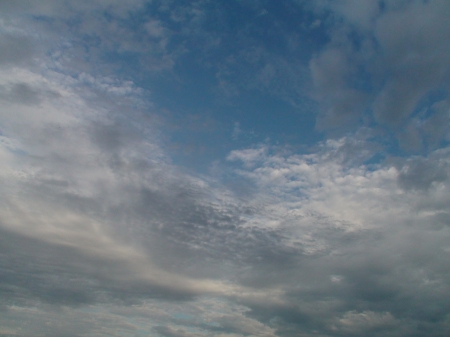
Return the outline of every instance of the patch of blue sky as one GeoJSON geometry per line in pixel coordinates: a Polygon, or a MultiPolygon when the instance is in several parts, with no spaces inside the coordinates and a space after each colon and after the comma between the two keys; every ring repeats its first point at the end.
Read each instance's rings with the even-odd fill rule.
{"type": "MultiPolygon", "coordinates": [[[[218,79],[218,69],[210,64],[215,62],[220,64],[219,60],[198,61],[202,59],[201,52],[194,52],[178,59],[173,69],[174,73],[169,73],[165,76],[152,76],[139,83],[151,91],[154,103],[161,109],[166,109],[182,120],[188,115],[200,115],[215,122],[218,128],[212,133],[206,129],[194,135],[188,135],[208,145],[219,144],[217,155],[221,156],[231,148],[225,144],[236,146],[236,142],[230,143],[231,130],[236,122],[240,123],[243,135],[237,139],[241,146],[246,146],[248,142],[260,142],[269,139],[277,144],[288,142],[301,145],[310,144],[322,138],[321,134],[315,131],[315,120],[317,112],[317,107],[314,101],[306,95],[292,90],[289,83],[284,84],[282,78],[285,74],[276,75],[267,86],[255,88],[257,79],[250,79],[260,69],[249,69],[253,65],[246,63],[246,69],[241,70],[242,62],[225,70],[226,76],[222,78],[233,93],[224,92],[218,79]],[[208,134],[215,139],[205,139],[208,134]],[[224,153],[220,150],[222,146],[224,153]],[[290,102],[295,101],[295,105],[290,102]]],[[[180,128],[181,133],[190,132],[185,128],[180,128]]],[[[181,134],[175,137],[186,137],[181,134]]],[[[302,78],[297,80],[302,83],[302,78]]]]}
{"type": "MultiPolygon", "coordinates": [[[[131,11],[126,19],[118,18],[108,11],[98,13],[98,18],[106,23],[113,22],[133,32],[134,43],[145,45],[145,49],[122,48],[114,45],[106,47],[98,35],[82,35],[80,42],[89,55],[89,48],[100,48],[98,66],[107,66],[121,79],[127,78],[151,93],[149,99],[159,111],[170,111],[167,130],[173,146],[174,162],[197,169],[205,169],[211,162],[224,158],[232,149],[248,147],[253,144],[267,142],[276,145],[288,144],[299,151],[330,136],[316,130],[316,119],[320,109],[309,95],[307,85],[311,78],[302,78],[302,72],[292,75],[292,70],[308,68],[308,62],[314,54],[324,49],[330,41],[329,30],[340,19],[325,11],[319,13],[312,11],[305,5],[267,1],[255,4],[237,1],[225,1],[209,2],[200,5],[190,2],[176,2],[155,1],[145,4],[145,11],[131,11]],[[162,66],[153,72],[151,55],[165,55],[174,63],[170,66],[162,66]],[[159,30],[149,37],[143,26],[153,20],[158,21],[155,27],[159,30]],[[239,123],[240,133],[233,136],[234,123],[239,123]],[[163,46],[157,46],[161,39],[167,39],[163,46]],[[280,61],[285,63],[284,69],[280,65],[280,61]]],[[[374,79],[370,70],[371,62],[354,64],[355,71],[348,73],[347,86],[367,96],[365,105],[356,124],[380,130],[378,140],[383,145],[383,151],[395,155],[408,155],[399,145],[389,126],[381,126],[374,120],[370,106],[373,97],[383,84],[379,79],[374,79]]],[[[429,106],[447,96],[445,90],[436,90],[431,92],[418,104],[412,116],[422,119],[433,113],[429,106]]],[[[359,52],[366,37],[356,30],[351,30],[347,35],[355,54],[359,52]]],[[[76,17],[66,24],[76,26],[81,22],[76,17]]],[[[36,20],[50,20],[45,17],[36,17],[36,20]]],[[[372,161],[385,156],[373,156],[372,161]]]]}
{"type": "MultiPolygon", "coordinates": [[[[312,145],[323,136],[315,131],[315,115],[306,113],[301,113],[296,109],[282,100],[265,95],[259,92],[246,93],[245,98],[239,99],[232,105],[201,106],[197,103],[189,104],[189,99],[184,100],[179,97],[176,101],[172,101],[169,109],[175,112],[174,123],[179,125],[171,137],[173,143],[183,144],[180,155],[185,156],[185,164],[191,163],[197,166],[225,157],[232,150],[238,148],[244,148],[256,143],[267,143],[275,145],[288,145],[300,151],[304,148],[312,145]],[[235,134],[235,122],[239,123],[240,132],[235,134]],[[199,157],[205,157],[205,162],[199,157]]],[[[191,96],[202,95],[194,92],[191,96]]]]}
{"type": "MultiPolygon", "coordinates": [[[[168,41],[163,50],[151,50],[139,51],[105,47],[98,36],[88,35],[82,37],[83,48],[100,47],[98,66],[108,66],[118,77],[131,79],[139,86],[150,91],[152,102],[161,109],[168,110],[181,122],[189,115],[215,121],[217,129],[200,131],[182,127],[178,128],[173,141],[190,142],[193,147],[205,146],[212,149],[209,160],[224,156],[232,147],[246,146],[251,142],[259,142],[269,139],[274,143],[309,144],[321,139],[321,135],[314,131],[316,113],[314,104],[307,94],[301,92],[308,79],[296,78],[292,81],[285,79],[291,69],[276,70],[262,87],[260,83],[260,77],[254,75],[266,68],[277,67],[277,61],[287,60],[295,66],[307,67],[307,61],[328,39],[326,31],[313,14],[299,6],[270,1],[254,7],[241,2],[223,1],[206,4],[202,9],[203,15],[199,23],[192,23],[192,10],[190,1],[185,3],[183,18],[176,20],[173,11],[163,9],[168,3],[158,1],[146,4],[146,11],[130,13],[128,20],[114,18],[110,12],[98,13],[106,23],[113,19],[132,31],[137,42],[145,38],[141,28],[150,18],[160,20],[160,24],[166,31],[168,41]],[[161,72],[151,71],[144,56],[152,53],[167,54],[174,62],[172,67],[161,72]],[[230,132],[235,122],[239,122],[243,131],[238,143],[230,141],[230,132]],[[230,95],[223,91],[221,80],[235,92],[230,95]],[[208,40],[218,40],[208,47],[208,40]],[[300,89],[291,89],[297,84],[300,89]]],[[[177,9],[183,12],[183,3],[177,3],[177,9]]],[[[76,20],[68,25],[77,24],[76,20]]],[[[150,42],[142,40],[143,44],[150,42]]]]}

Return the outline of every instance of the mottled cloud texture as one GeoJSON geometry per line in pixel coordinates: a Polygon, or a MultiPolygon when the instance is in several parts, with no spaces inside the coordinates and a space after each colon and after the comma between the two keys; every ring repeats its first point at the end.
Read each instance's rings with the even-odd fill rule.
{"type": "Polygon", "coordinates": [[[450,2],[446,1],[261,1],[18,1],[0,1],[0,336],[154,336],[158,337],[411,336],[448,336],[450,332],[450,149],[449,145],[450,25],[450,2]]]}

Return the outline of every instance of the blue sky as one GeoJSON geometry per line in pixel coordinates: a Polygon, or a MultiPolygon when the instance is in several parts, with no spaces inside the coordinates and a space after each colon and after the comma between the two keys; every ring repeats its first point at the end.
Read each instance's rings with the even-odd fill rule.
{"type": "Polygon", "coordinates": [[[210,1],[141,0],[41,1],[0,1],[0,263],[0,337],[50,336],[259,337],[320,336],[448,336],[450,331],[450,255],[450,100],[450,2],[412,0],[210,1]]]}

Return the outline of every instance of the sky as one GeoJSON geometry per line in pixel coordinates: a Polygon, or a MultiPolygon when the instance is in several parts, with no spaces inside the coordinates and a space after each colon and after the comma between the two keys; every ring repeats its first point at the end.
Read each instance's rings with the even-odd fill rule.
{"type": "Polygon", "coordinates": [[[450,6],[448,0],[124,0],[0,0],[0,337],[146,337],[295,337],[383,336],[442,337],[450,335],[450,6]]]}

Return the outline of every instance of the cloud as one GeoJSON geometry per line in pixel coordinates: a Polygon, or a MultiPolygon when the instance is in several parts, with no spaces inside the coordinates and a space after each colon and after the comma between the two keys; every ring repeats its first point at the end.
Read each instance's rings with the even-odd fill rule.
{"type": "Polygon", "coordinates": [[[433,104],[430,108],[422,110],[418,115],[413,118],[411,118],[405,128],[399,134],[399,145],[411,152],[420,153],[425,153],[438,148],[449,139],[448,120],[450,116],[448,102],[447,100],[442,100],[433,104]]]}
{"type": "MultiPolygon", "coordinates": [[[[68,307],[66,314],[79,316],[87,305],[104,311],[106,321],[88,322],[83,318],[80,324],[88,331],[97,331],[99,322],[112,322],[115,311],[138,305],[141,309],[124,317],[121,330],[129,332],[140,328],[135,318],[147,311],[152,320],[146,327],[164,335],[206,335],[211,332],[227,335],[290,335],[300,330],[327,333],[370,333],[407,328],[413,319],[425,323],[445,321],[448,270],[445,266],[447,252],[448,186],[445,171],[448,150],[437,150],[429,157],[370,166],[364,163],[376,151],[364,133],[322,142],[311,153],[295,154],[265,145],[231,152],[228,158],[231,163],[243,162],[236,172],[255,186],[255,192],[240,199],[214,179],[186,174],[169,162],[164,153],[164,144],[151,137],[153,126],[142,114],[129,115],[131,122],[119,118],[130,97],[129,91],[110,90],[112,82],[99,79],[88,83],[89,92],[106,92],[114,97],[117,109],[109,109],[109,100],[87,99],[74,88],[87,81],[15,71],[2,73],[3,86],[14,88],[16,83],[46,90],[34,92],[35,101],[4,100],[2,155],[4,159],[0,179],[8,192],[2,194],[1,221],[3,266],[2,297],[10,317],[38,317],[51,309],[43,308],[34,313],[17,310],[9,304],[13,300],[21,309],[39,305],[68,307]],[[149,309],[150,304],[170,303],[183,313],[203,309],[203,321],[163,314],[149,309]],[[41,118],[23,118],[33,112],[41,118]],[[47,89],[59,94],[49,97],[47,89]],[[65,109],[58,109],[63,99],[65,109]]],[[[131,92],[138,100],[141,91],[136,90],[131,92]]]]}
{"type": "MultiPolygon", "coordinates": [[[[414,45],[398,49],[399,39],[418,34],[417,43],[433,49],[446,37],[445,32],[429,41],[408,25],[421,10],[432,17],[446,6],[441,2],[378,6],[364,2],[349,14],[350,2],[326,3],[334,18],[321,17],[315,30],[330,29],[330,40],[309,61],[317,97],[327,110],[321,117],[330,127],[351,122],[354,130],[366,116],[393,128],[399,123],[407,126],[398,132],[406,147],[427,150],[413,157],[391,157],[377,161],[372,158],[386,149],[379,141],[380,134],[366,126],[333,139],[324,139],[301,151],[267,142],[231,151],[223,161],[216,160],[217,170],[238,178],[240,192],[214,172],[194,172],[177,165],[178,158],[170,157],[171,136],[149,88],[141,78],[164,76],[144,69],[140,78],[114,71],[113,61],[98,62],[113,50],[174,62],[197,42],[206,41],[204,58],[225,40],[203,31],[209,16],[201,2],[175,10],[171,2],[159,2],[158,12],[168,17],[148,14],[133,27],[128,20],[142,4],[97,1],[58,5],[48,2],[38,5],[29,2],[1,3],[11,13],[19,13],[29,3],[31,13],[42,17],[22,31],[6,32],[0,43],[11,48],[3,55],[0,70],[0,184],[0,335],[133,336],[142,332],[174,337],[215,336],[343,336],[347,335],[388,336],[412,335],[425,331],[431,336],[445,335],[448,328],[449,298],[449,151],[444,142],[448,137],[448,101],[441,97],[415,113],[422,96],[444,81],[446,46],[429,57],[414,45]],[[424,84],[409,84],[413,64],[432,70],[424,84]],[[60,39],[51,42],[45,32],[61,26],[60,39]],[[42,37],[44,53],[36,57],[35,41],[42,37]],[[386,36],[387,29],[399,28],[396,37],[386,36]],[[70,27],[66,18],[82,17],[70,27]],[[361,34],[354,42],[349,35],[354,30],[361,34]],[[361,110],[376,106],[369,117],[361,110]],[[404,25],[396,26],[396,14],[404,25]],[[389,97],[399,94],[398,103],[389,97]],[[177,23],[183,28],[173,34],[177,23]],[[376,89],[364,87],[370,81],[376,89]]],[[[287,99],[295,92],[304,92],[298,75],[307,63],[296,68],[292,59],[281,63],[277,53],[268,52],[263,43],[248,44],[243,32],[240,42],[245,48],[211,61],[210,73],[241,88],[239,80],[251,74],[243,87],[270,91],[287,99]],[[226,77],[228,70],[239,70],[239,64],[252,65],[241,74],[226,77]],[[229,61],[223,68],[213,66],[225,58],[229,61]]],[[[420,24],[425,30],[442,29],[446,25],[439,13],[436,24],[428,19],[420,24]]],[[[270,11],[261,16],[261,5],[254,5],[255,20],[264,20],[270,11]]],[[[233,131],[236,138],[242,133],[237,122],[233,131]]]]}
{"type": "Polygon", "coordinates": [[[446,159],[438,158],[440,159],[430,158],[426,159],[418,157],[419,158],[412,158],[403,166],[398,178],[400,186],[401,186],[407,189],[412,189],[427,190],[434,184],[438,184],[446,181],[448,169],[447,167],[448,163],[446,159]]]}
{"type": "Polygon", "coordinates": [[[17,35],[9,34],[0,35],[0,65],[8,65],[12,64],[19,63],[30,60],[34,52],[34,46],[31,39],[26,36],[17,35]]]}
{"type": "Polygon", "coordinates": [[[380,121],[390,123],[398,123],[411,114],[419,102],[429,91],[439,89],[448,85],[446,75],[449,70],[444,60],[449,56],[449,51],[444,41],[449,39],[446,16],[450,9],[446,1],[440,1],[428,4],[417,2],[400,12],[395,11],[388,13],[378,20],[375,35],[385,53],[385,57],[390,77],[376,99],[374,105],[374,114],[380,121]],[[390,34],[393,30],[397,34],[390,34]]]}
{"type": "MultiPolygon", "coordinates": [[[[332,14],[335,20],[330,30],[330,41],[326,47],[311,59],[310,66],[318,99],[322,102],[324,111],[319,123],[328,129],[360,120],[366,120],[368,111],[373,112],[373,118],[379,123],[395,128],[405,123],[424,103],[433,92],[443,90],[448,92],[448,67],[446,62],[449,52],[447,44],[449,28],[446,18],[449,9],[446,1],[426,2],[419,1],[403,2],[387,2],[384,7],[378,2],[362,2],[349,10],[350,2],[341,1],[334,3],[326,3],[317,7],[332,14]]],[[[416,148],[413,138],[402,139],[416,148]]]]}
{"type": "MultiPolygon", "coordinates": [[[[34,258],[21,259],[3,281],[10,300],[26,292],[33,301],[74,306],[100,302],[107,298],[126,298],[128,302],[143,298],[190,298],[205,294],[232,296],[250,289],[219,279],[225,271],[215,263],[234,247],[244,242],[247,230],[237,228],[242,207],[219,189],[211,189],[207,181],[184,174],[168,162],[157,142],[151,136],[152,124],[133,124],[133,114],[128,114],[128,122],[121,120],[119,110],[109,109],[109,100],[91,100],[94,92],[113,94],[115,106],[123,107],[133,94],[139,97],[140,91],[118,90],[113,81],[98,79],[86,82],[84,76],[74,79],[63,76],[45,77],[29,71],[15,69],[3,72],[2,80],[5,87],[25,87],[19,99],[11,99],[10,95],[4,95],[2,154],[5,162],[0,176],[8,191],[2,195],[1,228],[15,244],[11,246],[4,245],[4,254],[10,258],[18,258],[14,247],[29,247],[20,253],[34,258]],[[74,90],[81,84],[89,88],[88,100],[74,90]],[[203,263],[195,262],[203,254],[210,256],[211,262],[203,263]],[[16,275],[29,275],[26,282],[16,275]],[[34,261],[32,269],[28,267],[30,259],[34,261]],[[27,280],[35,280],[31,288],[27,280]],[[25,99],[31,92],[33,100],[25,99]],[[47,95],[47,90],[58,94],[47,95]]],[[[252,239],[249,247],[268,240],[266,235],[252,239]]],[[[234,253],[229,256],[229,261],[252,258],[234,253]]],[[[141,123],[147,117],[135,115],[141,123]]],[[[130,88],[130,84],[125,82],[124,87],[130,88]]]]}
{"type": "Polygon", "coordinates": [[[143,4],[143,0],[134,0],[130,1],[125,4],[120,1],[106,1],[102,0],[86,1],[56,3],[49,0],[40,1],[39,3],[29,0],[19,0],[14,2],[2,1],[0,5],[3,10],[3,13],[11,13],[16,14],[22,12],[31,13],[35,15],[61,16],[66,16],[71,14],[75,11],[87,12],[91,10],[102,9],[106,9],[111,10],[115,13],[125,15],[130,9],[137,8],[143,4]]]}
{"type": "Polygon", "coordinates": [[[192,333],[186,332],[186,330],[182,329],[177,329],[170,327],[163,326],[155,327],[155,331],[164,336],[171,337],[193,337],[204,336],[204,334],[192,333]]]}
{"type": "Polygon", "coordinates": [[[330,47],[330,48],[313,57],[310,62],[310,68],[312,75],[313,84],[318,89],[316,98],[322,102],[329,102],[324,116],[319,119],[319,127],[331,128],[346,125],[355,125],[359,118],[367,103],[367,94],[358,88],[351,88],[352,77],[358,76],[357,72],[358,60],[352,55],[353,51],[348,50],[352,46],[343,47],[330,47]]]}
{"type": "MultiPolygon", "coordinates": [[[[443,261],[440,257],[446,246],[439,236],[445,232],[443,222],[448,210],[439,199],[448,187],[444,168],[441,174],[420,167],[425,162],[440,172],[438,167],[447,161],[446,152],[441,150],[434,153],[432,158],[406,162],[397,168],[389,165],[370,169],[364,165],[348,167],[333,154],[336,150],[345,146],[346,141],[342,139],[336,143],[329,141],[323,148],[323,152],[301,155],[284,156],[270,153],[269,149],[265,150],[266,155],[259,160],[261,164],[243,169],[241,174],[255,182],[260,189],[274,198],[259,215],[262,222],[251,219],[261,226],[271,226],[283,235],[282,244],[302,247],[302,257],[298,261],[301,272],[283,275],[284,284],[289,284],[289,301],[298,311],[299,319],[306,320],[312,329],[318,328],[324,321],[315,322],[318,314],[326,320],[328,310],[342,310],[356,306],[368,311],[376,311],[381,307],[396,319],[405,320],[415,319],[419,313],[405,303],[434,303],[443,290],[441,280],[446,278],[448,273],[440,270],[443,261]],[[419,276],[419,265],[434,276],[433,280],[439,285],[434,295],[425,290],[427,277],[419,276]],[[415,238],[431,240],[413,254],[415,238]],[[311,311],[318,299],[330,296],[329,304],[311,311]],[[405,188],[428,189],[426,194],[401,191],[405,188]],[[418,287],[428,294],[428,300],[414,293],[418,287]],[[426,266],[419,262],[430,257],[434,262],[426,266]]],[[[283,314],[281,308],[247,303],[261,321],[279,314],[283,322],[294,312],[290,310],[283,314]]],[[[439,310],[435,312],[428,306],[426,317],[442,317],[446,305],[440,300],[439,310]]],[[[234,152],[230,159],[246,160],[245,153],[234,152]]]]}
{"type": "MultiPolygon", "coordinates": [[[[34,93],[34,100],[14,100],[4,107],[2,118],[4,127],[2,131],[5,138],[3,151],[8,159],[2,171],[2,179],[9,188],[9,193],[2,195],[2,228],[30,240],[37,240],[37,250],[68,250],[67,255],[77,255],[79,260],[83,260],[87,270],[80,270],[81,274],[94,279],[98,277],[92,274],[95,265],[116,263],[117,267],[109,269],[111,273],[104,279],[112,278],[113,282],[129,282],[118,275],[123,273],[131,276],[131,283],[160,287],[170,293],[178,287],[174,282],[183,288],[180,294],[193,295],[200,289],[207,292],[216,286],[207,282],[197,286],[193,283],[184,288],[190,281],[158,271],[142,252],[117,239],[112,231],[112,223],[121,224],[102,217],[101,207],[111,208],[116,202],[119,207],[128,207],[121,198],[116,199],[121,190],[129,195],[144,189],[151,189],[150,185],[143,187],[141,179],[150,179],[150,173],[143,173],[150,169],[152,160],[161,158],[156,144],[136,142],[135,134],[129,133],[126,126],[110,124],[112,117],[101,113],[96,115],[72,89],[57,87],[57,83],[51,82],[34,74],[26,73],[27,77],[37,82],[42,81],[41,87],[50,87],[61,96],[54,98],[34,93]],[[122,170],[131,174],[146,175],[138,179],[138,185],[133,187],[133,176],[120,176],[122,170]],[[57,109],[63,98],[66,110],[57,109]],[[19,144],[17,149],[10,147],[15,141],[19,144]],[[35,113],[37,118],[24,118],[35,113]],[[106,192],[110,197],[99,197],[106,192]],[[147,160],[140,159],[145,152],[147,160]],[[28,191],[23,196],[21,191],[28,191]]],[[[74,295],[74,302],[96,297],[95,295],[74,295]]],[[[57,259],[64,269],[73,269],[71,265],[57,259]]],[[[63,293],[54,297],[64,300],[63,293]]],[[[70,293],[74,290],[69,287],[64,290],[70,293]]],[[[2,79],[8,82],[8,73],[2,79]]],[[[46,274],[56,273],[52,268],[46,274]]],[[[173,179],[163,174],[166,180],[173,179]]],[[[11,251],[6,255],[15,255],[11,251]]]]}
{"type": "Polygon", "coordinates": [[[396,324],[396,322],[392,315],[388,313],[364,312],[360,313],[352,312],[348,312],[338,321],[344,331],[351,334],[358,334],[364,332],[368,330],[388,328],[396,324]]]}

